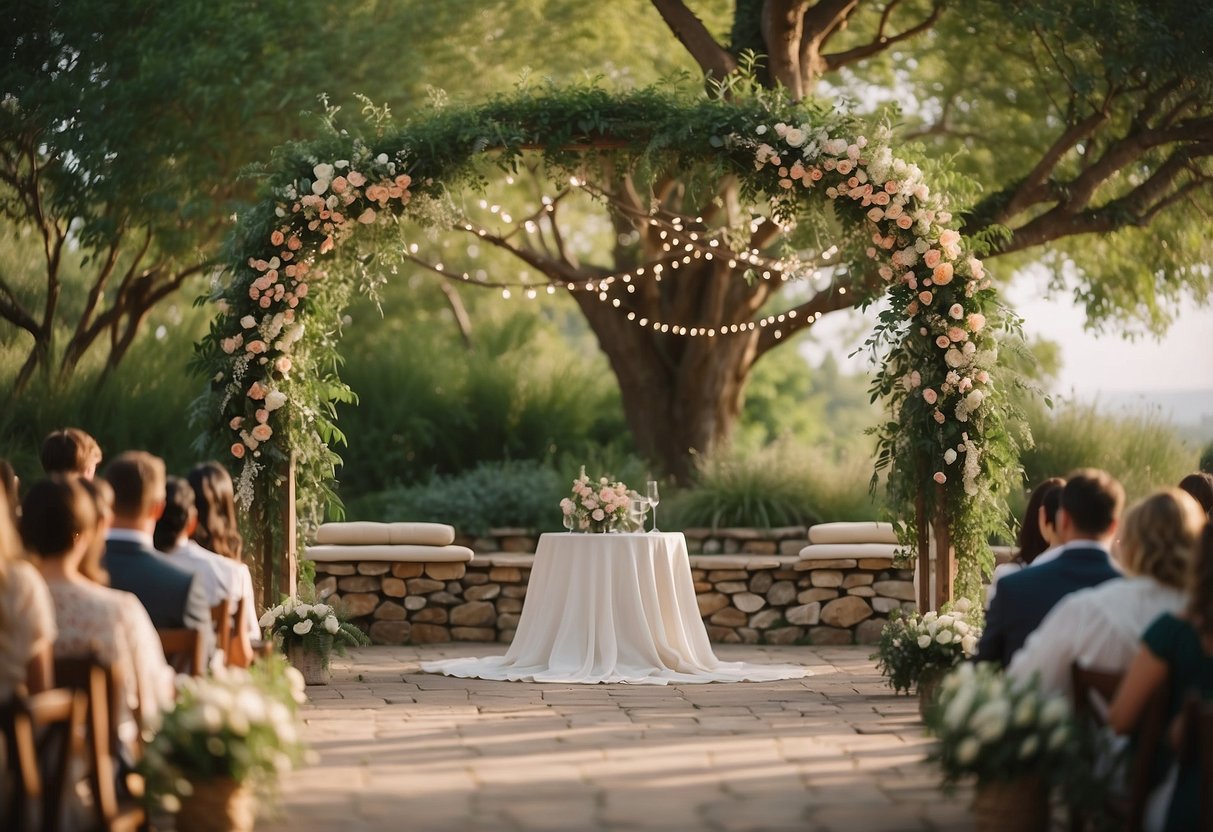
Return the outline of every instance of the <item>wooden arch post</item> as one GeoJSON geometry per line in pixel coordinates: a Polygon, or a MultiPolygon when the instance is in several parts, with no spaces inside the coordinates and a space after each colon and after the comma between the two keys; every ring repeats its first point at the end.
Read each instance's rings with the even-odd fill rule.
{"type": "Polygon", "coordinates": [[[950,537],[950,529],[943,506],[944,492],[940,486],[936,492],[936,501],[933,516],[929,512],[925,495],[921,490],[915,499],[915,516],[917,535],[917,595],[919,612],[938,609],[952,600],[956,569],[955,559],[950,537]]]}
{"type": "Polygon", "coordinates": [[[278,524],[269,523],[270,517],[265,517],[266,524],[258,538],[261,544],[259,553],[262,579],[262,607],[274,606],[282,594],[292,598],[296,595],[298,576],[296,492],[296,462],[293,454],[277,468],[277,475],[282,483],[276,504],[268,509],[277,513],[278,524]],[[281,529],[280,535],[273,531],[274,525],[281,529]]]}

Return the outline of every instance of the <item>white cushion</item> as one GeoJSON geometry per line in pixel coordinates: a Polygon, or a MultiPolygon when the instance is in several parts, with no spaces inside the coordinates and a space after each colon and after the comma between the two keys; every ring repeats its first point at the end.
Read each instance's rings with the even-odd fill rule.
{"type": "Polygon", "coordinates": [[[318,562],[373,561],[400,562],[470,562],[473,558],[473,550],[460,546],[388,545],[316,545],[306,548],[306,558],[318,562]]]}
{"type": "Polygon", "coordinates": [[[897,543],[897,538],[891,523],[870,521],[871,522],[841,522],[818,524],[809,528],[808,535],[810,542],[816,544],[864,543],[897,543]]]}
{"type": "Polygon", "coordinates": [[[803,548],[799,556],[801,560],[819,560],[873,558],[893,558],[899,548],[896,544],[880,543],[830,543],[828,544],[812,544],[803,548]]]}
{"type": "Polygon", "coordinates": [[[370,545],[390,543],[389,525],[384,523],[364,521],[360,522],[340,522],[326,523],[317,528],[316,543],[321,544],[370,545]]]}
{"type": "Polygon", "coordinates": [[[452,544],[455,539],[455,530],[452,526],[434,523],[412,522],[397,522],[388,524],[389,538],[388,542],[394,545],[409,544],[440,546],[446,546],[452,544]]]}

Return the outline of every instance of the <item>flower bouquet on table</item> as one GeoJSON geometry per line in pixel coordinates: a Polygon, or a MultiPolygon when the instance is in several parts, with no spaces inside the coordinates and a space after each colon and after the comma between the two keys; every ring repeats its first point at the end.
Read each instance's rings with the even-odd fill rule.
{"type": "Polygon", "coordinates": [[[877,665],[895,691],[902,692],[917,686],[923,708],[929,706],[934,697],[934,690],[945,673],[958,663],[972,656],[976,649],[980,631],[968,618],[971,607],[967,599],[960,599],[942,612],[930,611],[924,614],[895,611],[881,633],[878,652],[874,656],[878,661],[877,665]]]}
{"type": "Polygon", "coordinates": [[[255,818],[254,794],[272,791],[278,777],[304,761],[305,749],[299,734],[298,705],[305,700],[303,678],[279,656],[257,662],[250,670],[219,667],[210,677],[178,677],[179,692],[173,705],[162,714],[159,726],[150,735],[140,767],[146,783],[145,796],[151,805],[177,815],[175,827],[179,832],[219,832],[223,830],[252,830],[255,818]]]}
{"type": "Polygon", "coordinates": [[[308,684],[322,684],[327,680],[330,657],[333,651],[343,654],[346,646],[370,644],[370,640],[361,630],[346,621],[336,607],[321,603],[314,604],[288,598],[263,614],[259,622],[267,640],[274,639],[282,648],[292,663],[303,675],[308,684]]]}
{"type": "Polygon", "coordinates": [[[607,477],[600,477],[596,482],[587,476],[583,465],[577,479],[573,480],[571,496],[561,500],[560,506],[568,529],[595,532],[607,532],[628,521],[632,496],[627,486],[621,482],[613,482],[607,477]]]}
{"type": "Polygon", "coordinates": [[[930,758],[941,766],[946,785],[972,776],[977,783],[974,812],[980,830],[1035,830],[1048,828],[1049,787],[1064,780],[1068,769],[1082,761],[1080,738],[1067,697],[1043,691],[1035,678],[1024,680],[1007,677],[995,665],[963,663],[941,683],[938,707],[927,715],[927,728],[939,741],[930,758]]]}

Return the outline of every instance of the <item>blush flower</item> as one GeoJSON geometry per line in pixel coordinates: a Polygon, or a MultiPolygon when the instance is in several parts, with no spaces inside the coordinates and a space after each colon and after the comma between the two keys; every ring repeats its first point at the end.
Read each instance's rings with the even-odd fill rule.
{"type": "Polygon", "coordinates": [[[925,388],[922,393],[923,398],[928,404],[932,405],[936,403],[938,399],[938,395],[933,388],[925,388]]]}
{"type": "Polygon", "coordinates": [[[948,315],[952,318],[958,320],[964,317],[964,310],[961,304],[955,303],[950,307],[948,315]]]}
{"type": "Polygon", "coordinates": [[[245,454],[245,447],[243,443],[238,442],[231,445],[230,451],[233,456],[238,459],[242,459],[245,454]]]}
{"type": "Polygon", "coordinates": [[[937,471],[933,476],[933,480],[937,483],[942,485],[942,484],[946,483],[947,479],[946,475],[941,471],[937,471]]]}
{"type": "Polygon", "coordinates": [[[264,442],[269,440],[273,434],[272,428],[267,424],[262,423],[255,426],[251,431],[251,435],[259,442],[264,442]]]}

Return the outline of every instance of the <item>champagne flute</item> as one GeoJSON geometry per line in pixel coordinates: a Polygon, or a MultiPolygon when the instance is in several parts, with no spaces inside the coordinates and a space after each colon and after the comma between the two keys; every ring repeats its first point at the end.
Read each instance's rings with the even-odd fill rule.
{"type": "Polygon", "coordinates": [[[656,522],[656,508],[660,501],[658,482],[650,479],[647,483],[647,499],[649,503],[653,508],[653,528],[650,530],[654,533],[659,532],[656,522]]]}
{"type": "Polygon", "coordinates": [[[574,519],[572,515],[562,513],[562,521],[567,533],[572,533],[574,526],[574,519]]]}

